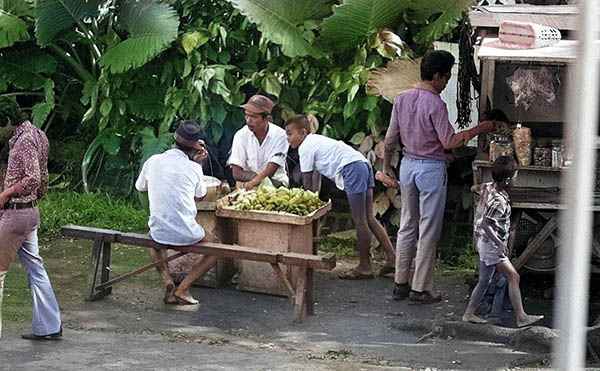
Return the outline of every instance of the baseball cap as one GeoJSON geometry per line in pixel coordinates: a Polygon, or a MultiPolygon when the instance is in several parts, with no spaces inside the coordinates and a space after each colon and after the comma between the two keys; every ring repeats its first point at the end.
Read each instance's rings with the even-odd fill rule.
{"type": "Polygon", "coordinates": [[[270,114],[275,104],[267,97],[262,95],[253,95],[246,104],[239,106],[252,113],[268,113],[270,114]]]}

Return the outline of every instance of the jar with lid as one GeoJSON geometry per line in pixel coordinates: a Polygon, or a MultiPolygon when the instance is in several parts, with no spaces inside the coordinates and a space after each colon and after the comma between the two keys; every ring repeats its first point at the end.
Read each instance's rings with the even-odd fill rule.
{"type": "Polygon", "coordinates": [[[495,134],[493,138],[490,143],[490,147],[489,160],[492,164],[498,157],[505,156],[514,156],[514,148],[507,135],[495,134]]]}
{"type": "Polygon", "coordinates": [[[535,148],[534,146],[533,157],[533,165],[536,166],[545,166],[550,167],[552,164],[552,159],[551,148],[546,147],[536,146],[535,148]]]}
{"type": "Polygon", "coordinates": [[[552,160],[552,167],[555,168],[559,168],[563,167],[563,149],[562,140],[556,139],[558,140],[552,140],[552,150],[551,154],[552,160]]]}

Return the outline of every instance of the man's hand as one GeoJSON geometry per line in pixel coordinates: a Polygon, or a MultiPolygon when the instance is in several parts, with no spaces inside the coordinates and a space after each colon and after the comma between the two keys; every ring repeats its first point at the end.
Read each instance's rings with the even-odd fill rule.
{"type": "Polygon", "coordinates": [[[6,203],[8,202],[9,198],[5,192],[1,192],[3,193],[0,193],[0,209],[4,209],[6,203]]]}
{"type": "Polygon", "coordinates": [[[257,177],[254,178],[244,184],[244,188],[247,190],[250,190],[256,187],[260,184],[262,180],[258,180],[257,177]]]}

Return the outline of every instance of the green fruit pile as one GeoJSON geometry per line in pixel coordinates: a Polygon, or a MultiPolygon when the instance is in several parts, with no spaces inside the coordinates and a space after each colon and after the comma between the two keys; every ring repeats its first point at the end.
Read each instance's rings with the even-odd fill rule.
{"type": "Polygon", "coordinates": [[[326,204],[318,198],[318,195],[310,191],[297,188],[288,189],[283,187],[277,188],[260,186],[258,188],[248,191],[242,189],[229,200],[229,204],[223,206],[239,210],[260,210],[267,211],[284,212],[302,216],[306,216],[326,204]]]}

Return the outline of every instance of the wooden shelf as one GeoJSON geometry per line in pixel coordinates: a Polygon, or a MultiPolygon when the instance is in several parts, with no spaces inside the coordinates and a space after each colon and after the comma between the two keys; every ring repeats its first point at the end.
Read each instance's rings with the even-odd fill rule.
{"type": "MultiPolygon", "coordinates": [[[[527,166],[523,166],[519,165],[519,170],[543,171],[550,172],[559,172],[563,170],[567,170],[569,168],[557,168],[545,166],[535,166],[531,165],[527,166]]],[[[492,167],[492,163],[491,163],[487,160],[475,160],[473,163],[473,167],[486,167],[490,168],[492,167]]]]}

